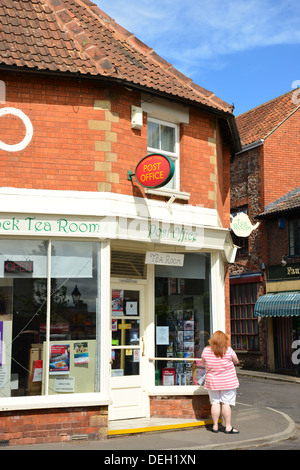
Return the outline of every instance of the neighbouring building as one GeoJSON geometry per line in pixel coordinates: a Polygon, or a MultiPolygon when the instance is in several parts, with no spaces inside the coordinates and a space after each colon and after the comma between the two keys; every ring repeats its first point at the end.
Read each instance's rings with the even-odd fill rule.
{"type": "Polygon", "coordinates": [[[212,332],[218,328],[230,334],[229,278],[228,264],[233,262],[236,250],[230,234],[230,157],[241,150],[240,142],[232,107],[182,74],[88,0],[10,0],[0,5],[1,38],[0,55],[0,308],[0,441],[8,445],[68,440],[81,436],[91,439],[107,438],[109,421],[125,418],[159,416],[205,418],[209,416],[208,396],[201,383],[203,371],[197,361],[212,332]]]}
{"type": "MultiPolygon", "coordinates": [[[[294,321],[290,317],[292,309],[280,312],[281,319],[271,318],[277,314],[259,312],[255,306],[258,299],[262,302],[268,292],[281,292],[290,290],[286,283],[274,284],[274,276],[283,272],[280,268],[283,256],[289,268],[296,269],[299,262],[299,252],[294,247],[291,237],[295,237],[296,247],[298,243],[297,221],[294,229],[288,217],[295,217],[296,205],[295,199],[290,196],[297,192],[300,181],[300,127],[299,90],[294,90],[275,99],[261,105],[237,117],[237,122],[243,148],[231,161],[231,211],[232,217],[243,214],[248,215],[250,228],[247,236],[233,235],[234,242],[239,246],[235,262],[230,268],[231,318],[232,343],[239,353],[239,357],[246,367],[277,371],[295,372],[296,368],[291,359],[292,343],[296,333],[292,333],[292,326],[283,338],[279,338],[287,325],[294,321]],[[279,201],[292,201],[294,206],[281,217],[279,201]],[[291,358],[284,363],[279,361],[280,351],[291,358]],[[271,209],[278,206],[278,214],[271,209]],[[273,336],[274,329],[278,332],[273,336]],[[288,220],[284,222],[286,215],[288,220]]],[[[291,290],[300,290],[296,280],[291,290]]],[[[273,302],[280,298],[273,297],[273,302]]]]}
{"type": "Polygon", "coordinates": [[[263,213],[258,216],[265,226],[268,264],[266,270],[266,283],[265,290],[266,294],[260,297],[255,305],[254,314],[267,322],[267,362],[269,370],[285,373],[300,375],[300,359],[299,355],[300,337],[300,188],[299,186],[268,206],[263,213]]]}

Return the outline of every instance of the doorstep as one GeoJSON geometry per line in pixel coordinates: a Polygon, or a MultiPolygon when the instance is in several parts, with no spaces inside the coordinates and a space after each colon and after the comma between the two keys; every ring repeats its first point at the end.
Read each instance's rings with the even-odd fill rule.
{"type": "Polygon", "coordinates": [[[108,426],[108,437],[120,436],[121,435],[150,432],[167,431],[171,430],[186,429],[196,427],[205,426],[213,423],[211,419],[199,420],[185,419],[163,418],[154,418],[140,418],[120,420],[113,421],[109,421],[108,426]]]}

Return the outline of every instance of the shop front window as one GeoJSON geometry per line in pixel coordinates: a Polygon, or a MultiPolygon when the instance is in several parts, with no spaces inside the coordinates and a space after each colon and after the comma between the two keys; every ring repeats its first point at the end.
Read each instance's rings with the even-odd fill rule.
{"type": "Polygon", "coordinates": [[[160,385],[186,385],[203,385],[204,379],[204,369],[200,361],[194,360],[200,358],[203,350],[207,346],[211,331],[211,306],[210,283],[210,256],[199,254],[185,254],[184,267],[176,267],[156,266],[155,283],[155,384],[160,385]]]}
{"type": "Polygon", "coordinates": [[[100,244],[91,242],[65,241],[1,240],[0,267],[0,329],[1,335],[0,348],[0,393],[2,397],[7,397],[72,393],[99,392],[100,388],[98,373],[99,367],[99,341],[98,333],[100,318],[99,301],[98,297],[100,278],[100,244]]]}

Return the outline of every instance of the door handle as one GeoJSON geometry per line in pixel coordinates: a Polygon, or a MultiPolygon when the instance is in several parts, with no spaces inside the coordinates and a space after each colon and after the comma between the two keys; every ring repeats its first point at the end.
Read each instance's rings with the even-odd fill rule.
{"type": "Polygon", "coordinates": [[[141,340],[142,342],[142,356],[145,356],[145,344],[143,336],[141,340]]]}

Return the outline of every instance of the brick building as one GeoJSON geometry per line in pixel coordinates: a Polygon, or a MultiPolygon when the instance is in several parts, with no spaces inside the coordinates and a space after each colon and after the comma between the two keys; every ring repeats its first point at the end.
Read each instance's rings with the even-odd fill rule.
{"type": "MultiPolygon", "coordinates": [[[[254,307],[257,299],[272,290],[272,282],[271,271],[281,266],[282,257],[287,256],[288,268],[299,262],[298,253],[290,251],[288,237],[288,222],[281,229],[279,219],[270,208],[277,206],[281,199],[287,201],[299,185],[300,177],[300,161],[299,157],[300,141],[300,116],[298,92],[294,90],[236,117],[243,147],[243,151],[236,155],[231,164],[231,211],[232,215],[245,211],[253,225],[260,220],[260,225],[247,237],[234,237],[234,241],[239,247],[235,263],[230,268],[231,304],[231,324],[232,340],[245,366],[273,370],[295,370],[294,365],[282,367],[275,357],[274,347],[269,345],[274,343],[273,332],[276,321],[262,313],[259,317],[254,315],[254,307]]],[[[276,283],[273,287],[281,292],[285,289],[290,291],[285,284],[280,287],[276,283]]],[[[292,340],[290,335],[288,340],[290,352],[292,340]]],[[[281,319],[280,321],[286,323],[291,320],[281,319]]]]}
{"type": "Polygon", "coordinates": [[[300,207],[300,187],[297,187],[273,203],[268,205],[263,213],[258,216],[265,226],[268,264],[266,274],[266,294],[260,297],[255,306],[255,314],[267,321],[267,343],[268,365],[271,370],[299,374],[300,372],[298,354],[300,334],[300,207]]]}
{"type": "Polygon", "coordinates": [[[0,275],[1,389],[0,441],[12,444],[69,440],[77,436],[98,439],[108,437],[108,421],[145,416],[164,416],[207,417],[209,412],[207,392],[200,386],[202,370],[196,361],[213,330],[221,329],[230,334],[229,277],[226,265],[234,260],[235,250],[230,234],[230,156],[241,149],[232,107],[187,78],[88,0],[10,0],[0,6],[1,36],[0,71],[0,204],[0,275]]]}

